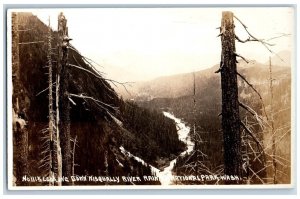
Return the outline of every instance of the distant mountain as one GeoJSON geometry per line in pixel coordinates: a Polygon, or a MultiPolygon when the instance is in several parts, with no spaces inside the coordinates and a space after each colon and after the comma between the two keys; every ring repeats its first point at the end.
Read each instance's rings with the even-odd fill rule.
{"type": "MultiPolygon", "coordinates": [[[[151,100],[155,98],[175,98],[183,96],[191,96],[193,93],[193,73],[185,73],[176,75],[159,77],[155,79],[148,81],[143,82],[139,82],[132,84],[128,88],[130,95],[121,88],[116,90],[126,99],[131,99],[137,101],[147,101],[151,100]]],[[[260,84],[268,82],[269,70],[269,64],[263,64],[256,61],[252,60],[247,63],[242,60],[238,60],[237,70],[242,74],[248,77],[250,82],[254,84],[260,84]]],[[[203,70],[195,72],[196,93],[199,94],[216,84],[220,81],[220,74],[214,72],[218,70],[219,66],[218,64],[210,68],[203,70]]],[[[273,72],[282,77],[291,71],[283,65],[276,65],[276,58],[272,58],[273,72]]],[[[289,54],[283,52],[279,55],[289,54]]]]}
{"type": "MultiPolygon", "coordinates": [[[[148,81],[138,82],[134,83],[127,87],[130,94],[126,93],[123,88],[117,88],[116,91],[120,94],[126,99],[132,99],[140,101],[149,100],[155,98],[162,97],[173,98],[185,95],[191,95],[193,88],[193,73],[186,73],[182,74],[168,76],[164,76],[148,81]]],[[[199,84],[202,88],[202,85],[206,84],[208,78],[212,76],[218,76],[214,72],[215,69],[216,71],[218,67],[217,65],[213,67],[205,70],[195,72],[196,81],[198,86],[199,84]]]]}

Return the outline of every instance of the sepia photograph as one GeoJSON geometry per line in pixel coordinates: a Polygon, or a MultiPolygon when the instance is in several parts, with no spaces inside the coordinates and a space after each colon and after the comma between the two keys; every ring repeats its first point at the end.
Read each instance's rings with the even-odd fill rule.
{"type": "Polygon", "coordinates": [[[291,188],[295,179],[293,173],[295,128],[293,124],[295,61],[295,6],[259,7],[130,7],[7,9],[7,118],[7,154],[8,190],[44,190],[72,188],[77,189],[177,189],[226,188],[230,187],[291,188]]]}

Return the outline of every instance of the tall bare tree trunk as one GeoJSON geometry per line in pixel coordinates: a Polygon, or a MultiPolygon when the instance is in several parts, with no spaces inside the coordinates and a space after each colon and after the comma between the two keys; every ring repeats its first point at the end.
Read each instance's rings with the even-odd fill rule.
{"type": "Polygon", "coordinates": [[[273,184],[277,184],[277,178],[276,180],[277,170],[277,165],[275,157],[276,157],[276,137],[274,129],[274,125],[273,108],[273,83],[272,72],[271,57],[269,57],[269,63],[270,81],[270,92],[271,96],[270,100],[271,112],[271,127],[272,145],[272,158],[273,176],[273,184]]]}
{"type": "Polygon", "coordinates": [[[24,88],[22,88],[20,77],[20,71],[19,48],[19,42],[18,15],[15,11],[12,14],[12,57],[13,93],[12,100],[13,106],[13,110],[14,114],[13,115],[15,123],[13,125],[14,159],[13,157],[14,161],[16,180],[16,186],[23,186],[28,184],[22,181],[22,177],[28,174],[28,132],[25,126],[26,123],[25,118],[20,117],[21,115],[25,116],[25,113],[22,112],[25,111],[24,94],[24,88]]]}
{"type": "MultiPolygon", "coordinates": [[[[59,49],[58,50],[58,72],[60,75],[62,81],[60,86],[59,99],[61,107],[60,108],[60,122],[59,126],[61,138],[62,160],[62,173],[65,178],[71,179],[71,156],[70,133],[70,107],[68,90],[69,74],[67,65],[68,57],[68,41],[69,43],[68,34],[67,21],[63,13],[60,13],[58,20],[59,49]]],[[[63,184],[67,185],[71,183],[65,181],[63,184]]]]}
{"type": "Polygon", "coordinates": [[[193,72],[193,117],[194,115],[193,120],[194,125],[193,123],[193,128],[194,144],[195,142],[194,148],[196,155],[195,175],[197,176],[198,175],[199,165],[198,166],[199,156],[198,149],[200,140],[198,140],[196,133],[196,83],[195,72],[193,72]]]}
{"type": "MultiPolygon", "coordinates": [[[[49,176],[52,180],[54,177],[54,160],[53,162],[54,154],[54,139],[53,141],[54,133],[54,126],[55,124],[53,110],[53,92],[52,73],[53,69],[52,68],[52,57],[51,59],[52,46],[51,41],[52,43],[52,38],[50,24],[50,19],[49,17],[48,34],[48,53],[47,57],[48,61],[48,66],[49,72],[48,70],[49,76],[48,82],[49,84],[49,92],[48,96],[49,100],[48,106],[49,110],[49,139],[50,143],[49,160],[49,167],[50,165],[49,172],[49,176]]],[[[49,183],[50,187],[54,185],[54,181],[51,181],[50,179],[49,183]]]]}
{"type": "MultiPolygon", "coordinates": [[[[60,118],[59,103],[59,99],[60,81],[60,76],[59,71],[58,73],[57,71],[56,78],[56,147],[57,153],[56,151],[57,165],[57,175],[58,181],[57,185],[60,186],[62,185],[61,181],[58,180],[61,179],[62,179],[62,155],[61,148],[60,135],[60,131],[59,127],[60,123],[60,118]]],[[[58,69],[56,70],[58,71],[58,69]]]]}
{"type": "MultiPolygon", "coordinates": [[[[225,174],[230,175],[236,175],[240,177],[241,171],[241,141],[239,109],[238,94],[238,90],[236,70],[237,70],[236,65],[235,40],[233,13],[231,12],[222,12],[221,33],[222,52],[221,59],[221,77],[222,99],[222,123],[224,146],[224,170],[225,174]]],[[[228,183],[236,183],[234,182],[225,182],[228,183]]]]}
{"type": "MultiPolygon", "coordinates": [[[[76,148],[77,136],[76,136],[73,142],[72,157],[72,171],[71,175],[74,176],[75,174],[75,152],[76,148]]],[[[72,184],[74,184],[73,182],[72,184]]]]}

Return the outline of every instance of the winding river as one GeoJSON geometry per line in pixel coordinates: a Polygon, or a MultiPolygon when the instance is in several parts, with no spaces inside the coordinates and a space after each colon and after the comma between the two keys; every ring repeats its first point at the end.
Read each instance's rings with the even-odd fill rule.
{"type": "Polygon", "coordinates": [[[173,177],[173,173],[172,171],[177,161],[177,158],[181,156],[182,157],[191,153],[194,149],[194,142],[192,142],[190,135],[190,127],[186,126],[182,120],[178,118],[177,118],[172,114],[168,112],[163,112],[164,116],[169,118],[175,121],[179,140],[180,140],[186,144],[187,148],[185,151],[184,151],[177,157],[171,161],[170,160],[169,166],[166,167],[162,170],[159,169],[151,165],[146,163],[145,161],[140,158],[135,156],[129,152],[124,149],[121,145],[120,149],[123,154],[129,157],[132,157],[137,161],[141,163],[146,166],[147,165],[149,165],[154,175],[158,176],[161,183],[161,185],[170,185],[174,183],[172,181],[173,177]]]}

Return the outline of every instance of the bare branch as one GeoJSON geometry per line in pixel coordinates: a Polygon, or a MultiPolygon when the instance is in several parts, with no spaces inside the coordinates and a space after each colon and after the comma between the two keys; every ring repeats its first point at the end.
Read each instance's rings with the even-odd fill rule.
{"type": "Polygon", "coordinates": [[[261,153],[264,153],[264,149],[261,143],[260,142],[254,135],[246,126],[241,120],[240,122],[242,126],[249,135],[253,138],[256,143],[258,147],[259,149],[260,147],[261,153]]]}
{"type": "Polygon", "coordinates": [[[263,122],[269,126],[270,127],[269,123],[267,121],[263,121],[265,120],[260,116],[250,107],[240,102],[239,101],[239,105],[247,111],[252,115],[254,116],[258,123],[261,127],[263,130],[263,126],[262,122],[263,122]]]}
{"type": "Polygon", "coordinates": [[[101,104],[114,110],[115,110],[119,109],[116,107],[112,107],[114,106],[105,103],[99,100],[95,99],[94,98],[89,96],[85,96],[82,94],[79,95],[70,93],[69,96],[74,97],[86,99],[89,99],[101,104]]]}
{"type": "Polygon", "coordinates": [[[264,167],[263,168],[256,172],[252,170],[253,172],[253,174],[250,178],[251,180],[254,176],[258,177],[258,174],[266,169],[272,165],[268,165],[264,167]]]}
{"type": "Polygon", "coordinates": [[[280,36],[273,37],[266,40],[267,41],[274,40],[272,39],[277,39],[283,37],[291,36],[291,34],[283,33],[282,32],[280,36]]]}
{"type": "Polygon", "coordinates": [[[221,60],[220,67],[217,71],[214,72],[217,73],[221,72],[224,65],[222,61],[221,60]]]}
{"type": "Polygon", "coordinates": [[[69,45],[70,49],[74,51],[80,55],[83,59],[84,61],[88,63],[88,65],[89,65],[98,72],[100,72],[96,70],[91,63],[92,62],[101,67],[104,67],[102,66],[96,62],[91,59],[84,56],[72,45],[69,43],[69,45]]]}
{"type": "Polygon", "coordinates": [[[20,45],[32,44],[43,43],[45,42],[43,41],[37,41],[33,42],[25,42],[17,43],[20,45]]]}
{"type": "MultiPolygon", "coordinates": [[[[290,131],[290,129],[284,133],[278,140],[276,140],[275,144],[276,144],[282,140],[290,131]]],[[[269,144],[271,145],[266,146],[264,150],[265,150],[272,146],[273,143],[269,144]]]]}
{"type": "Polygon", "coordinates": [[[122,85],[127,84],[131,84],[136,82],[120,82],[115,80],[104,78],[102,78],[108,81],[116,83],[122,85]]]}
{"type": "Polygon", "coordinates": [[[102,80],[102,77],[84,68],[73,64],[68,63],[68,66],[72,66],[73,67],[84,71],[90,74],[91,74],[96,77],[102,80]]]}
{"type": "MultiPolygon", "coordinates": [[[[282,160],[290,163],[290,160],[289,160],[278,155],[274,156],[282,160]]],[[[269,155],[272,157],[274,155],[269,155]]]]}
{"type": "MultiPolygon", "coordinates": [[[[50,88],[48,86],[47,88],[43,90],[36,94],[36,96],[37,96],[46,91],[50,88]]],[[[55,81],[53,84],[52,82],[52,86],[53,86],[57,83],[55,81]]]]}
{"type": "MultiPolygon", "coordinates": [[[[245,30],[252,39],[249,40],[254,41],[260,42],[271,54],[272,54],[276,55],[280,60],[284,62],[284,60],[277,54],[270,49],[269,46],[273,46],[276,44],[271,44],[265,41],[268,41],[276,38],[274,36],[274,38],[268,39],[270,40],[258,39],[249,32],[246,25],[238,18],[235,16],[234,15],[235,20],[236,18],[244,28],[245,30]]],[[[239,40],[241,41],[243,40],[240,40],[239,38],[238,42],[239,40]]],[[[277,38],[278,38],[280,37],[276,37],[277,38]]],[[[246,42],[241,42],[244,43],[246,42]]]]}
{"type": "Polygon", "coordinates": [[[253,174],[254,175],[260,180],[262,184],[266,184],[265,183],[256,173],[256,172],[249,167],[249,169],[253,174]]]}
{"type": "Polygon", "coordinates": [[[20,29],[16,31],[20,32],[24,32],[34,30],[32,28],[30,29],[25,29],[22,30],[20,29]]]}
{"type": "Polygon", "coordinates": [[[68,66],[72,66],[73,67],[84,71],[90,74],[99,79],[106,88],[112,92],[114,92],[114,90],[110,89],[112,88],[107,87],[103,81],[104,78],[101,76],[92,72],[91,71],[80,66],[79,66],[72,64],[69,63],[68,66]]]}
{"type": "Polygon", "coordinates": [[[249,62],[247,59],[240,55],[235,52],[234,53],[236,56],[241,58],[242,59],[248,64],[249,62]]]}
{"type": "Polygon", "coordinates": [[[268,122],[268,119],[269,121],[268,116],[266,112],[265,106],[264,105],[263,100],[259,92],[255,89],[253,85],[247,81],[247,80],[244,76],[237,72],[236,72],[238,76],[244,80],[254,91],[259,97],[261,101],[263,107],[264,113],[267,119],[268,122]]]}
{"type": "Polygon", "coordinates": [[[274,113],[273,114],[274,117],[276,115],[283,111],[290,110],[291,108],[292,107],[288,107],[283,109],[282,109],[274,113]]]}
{"type": "MultiPolygon", "coordinates": [[[[84,56],[76,49],[71,45],[70,44],[70,48],[79,54],[86,63],[95,71],[96,71],[97,74],[96,74],[83,68],[82,66],[77,66],[78,69],[81,69],[97,77],[101,77],[101,82],[103,78],[104,80],[109,81],[115,86],[118,87],[115,83],[116,83],[123,86],[123,87],[130,96],[131,96],[130,92],[128,90],[125,85],[126,84],[135,83],[133,82],[118,82],[118,81],[106,78],[103,77],[99,75],[98,74],[103,74],[104,73],[99,72],[92,64],[91,62],[95,63],[96,65],[100,66],[99,64],[88,58],[84,56]]],[[[76,61],[78,65],[80,65],[74,55],[73,57],[75,61],[76,61]]],[[[75,67],[77,65],[70,65],[75,67]]],[[[112,91],[111,88],[110,90],[112,91]]]]}
{"type": "Polygon", "coordinates": [[[226,31],[224,27],[223,26],[219,28],[220,30],[220,32],[218,36],[216,37],[218,37],[222,36],[225,32],[226,31]]]}
{"type": "Polygon", "coordinates": [[[290,175],[288,175],[282,171],[278,170],[276,171],[282,174],[283,175],[288,176],[290,175]]]}
{"type": "Polygon", "coordinates": [[[111,82],[117,87],[115,83],[122,85],[129,94],[130,94],[125,85],[123,84],[133,83],[131,82],[126,82],[122,83],[115,80],[105,78],[88,70],[88,69],[83,68],[83,67],[72,64],[68,64],[68,66],[72,66],[73,67],[84,71],[94,76],[102,81],[103,85],[108,89],[113,92],[115,91],[113,90],[112,89],[107,87],[105,84],[104,82],[103,84],[103,80],[109,81],[111,82]]]}
{"type": "Polygon", "coordinates": [[[271,44],[267,42],[266,43],[264,39],[259,39],[254,36],[248,31],[248,27],[238,18],[235,16],[234,15],[235,20],[236,18],[244,28],[245,30],[252,39],[250,40],[256,41],[261,43],[265,46],[274,46],[274,44],[271,44]]]}
{"type": "Polygon", "coordinates": [[[76,106],[76,103],[69,97],[68,96],[69,101],[75,106],[76,106]]]}
{"type": "Polygon", "coordinates": [[[245,40],[240,39],[236,34],[235,37],[235,38],[238,42],[243,43],[249,42],[252,41],[258,41],[250,38],[252,37],[249,37],[245,40]]]}

